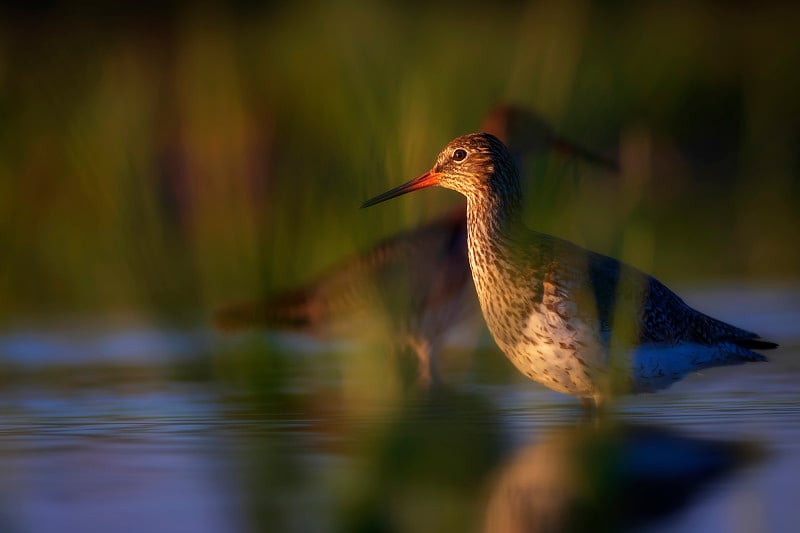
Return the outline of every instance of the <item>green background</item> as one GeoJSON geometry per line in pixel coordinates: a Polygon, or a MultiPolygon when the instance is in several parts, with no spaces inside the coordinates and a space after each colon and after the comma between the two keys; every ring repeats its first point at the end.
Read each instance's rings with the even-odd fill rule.
{"type": "Polygon", "coordinates": [[[800,121],[800,9],[792,6],[734,6],[712,2],[605,4],[567,1],[524,4],[350,2],[196,8],[181,4],[143,9],[127,3],[78,11],[58,2],[34,8],[1,8],[0,35],[0,326],[39,318],[130,315],[169,320],[203,320],[221,303],[303,283],[330,265],[400,229],[425,221],[461,198],[450,191],[425,191],[364,212],[358,203],[429,168],[440,148],[453,137],[477,129],[482,117],[497,103],[512,102],[537,111],[565,135],[606,154],[619,154],[624,171],[616,177],[561,158],[531,161],[527,215],[530,225],[635,264],[671,284],[730,282],[778,283],[797,279],[800,121]]]}

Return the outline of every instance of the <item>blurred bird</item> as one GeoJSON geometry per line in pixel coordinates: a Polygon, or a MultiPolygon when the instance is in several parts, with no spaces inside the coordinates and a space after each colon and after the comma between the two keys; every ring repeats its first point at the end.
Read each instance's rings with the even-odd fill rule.
{"type": "MultiPolygon", "coordinates": [[[[341,262],[308,285],[257,301],[233,304],[219,310],[216,315],[216,326],[226,330],[250,327],[262,327],[303,332],[319,337],[362,337],[372,330],[371,324],[378,316],[385,321],[382,333],[388,332],[399,346],[411,348],[418,358],[418,380],[425,384],[437,381],[436,354],[446,334],[469,319],[479,317],[479,309],[468,265],[466,211],[464,205],[458,205],[430,222],[384,239],[371,249],[341,262]]],[[[577,156],[613,171],[618,169],[617,163],[558,136],[544,120],[526,109],[510,105],[495,107],[484,119],[482,127],[508,142],[516,162],[520,164],[524,156],[543,155],[551,150],[577,156]]]]}
{"type": "Polygon", "coordinates": [[[689,372],[716,366],[767,360],[751,350],[776,348],[776,344],[694,310],[658,280],[613,258],[589,251],[567,241],[528,229],[523,223],[521,186],[517,167],[508,148],[496,137],[484,132],[457,137],[442,150],[431,170],[410,181],[363,203],[364,208],[433,184],[454,190],[467,197],[468,258],[483,315],[497,345],[524,375],[559,392],[577,395],[586,407],[597,406],[609,395],[625,392],[648,392],[665,388],[689,372]]]}

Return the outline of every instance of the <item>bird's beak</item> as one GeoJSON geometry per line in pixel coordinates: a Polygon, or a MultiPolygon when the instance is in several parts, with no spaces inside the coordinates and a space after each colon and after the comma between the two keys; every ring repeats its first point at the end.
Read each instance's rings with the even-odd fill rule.
{"type": "Polygon", "coordinates": [[[431,170],[406,183],[392,189],[362,203],[361,208],[365,208],[413,191],[431,186],[438,185],[442,173],[435,172],[431,170]]]}
{"type": "Polygon", "coordinates": [[[590,163],[601,166],[613,172],[620,172],[620,167],[619,162],[613,159],[598,154],[564,138],[556,137],[551,140],[550,146],[555,152],[570,156],[579,157],[590,163]]]}

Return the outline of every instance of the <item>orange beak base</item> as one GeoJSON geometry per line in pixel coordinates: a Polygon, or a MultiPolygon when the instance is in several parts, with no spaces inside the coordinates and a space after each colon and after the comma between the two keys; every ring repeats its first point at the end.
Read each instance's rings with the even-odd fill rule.
{"type": "Polygon", "coordinates": [[[432,186],[438,185],[442,174],[431,170],[410,181],[374,197],[362,203],[361,208],[366,208],[398,196],[420,189],[432,186]]]}

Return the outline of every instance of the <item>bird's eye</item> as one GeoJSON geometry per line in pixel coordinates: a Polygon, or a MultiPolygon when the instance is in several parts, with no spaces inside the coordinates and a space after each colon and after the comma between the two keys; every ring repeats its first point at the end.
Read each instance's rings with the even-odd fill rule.
{"type": "Polygon", "coordinates": [[[467,154],[466,150],[462,149],[458,149],[453,152],[452,157],[453,161],[460,162],[467,158],[467,154]]]}

